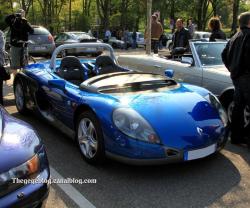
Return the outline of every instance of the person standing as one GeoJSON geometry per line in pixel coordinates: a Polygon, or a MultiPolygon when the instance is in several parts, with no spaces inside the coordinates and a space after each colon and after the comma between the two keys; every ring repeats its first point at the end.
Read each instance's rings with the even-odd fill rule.
{"type": "Polygon", "coordinates": [[[132,48],[135,49],[136,49],[137,43],[137,34],[135,30],[134,30],[132,34],[132,48]]]}
{"type": "Polygon", "coordinates": [[[11,66],[12,72],[15,76],[17,72],[17,70],[23,67],[23,60],[20,59],[24,56],[28,56],[28,51],[27,44],[26,44],[23,49],[23,43],[21,42],[25,42],[28,41],[28,37],[29,33],[33,33],[35,31],[34,30],[30,24],[25,17],[25,11],[21,9],[19,9],[16,14],[12,14],[6,17],[5,20],[6,24],[10,27],[10,43],[11,47],[10,51],[11,61],[11,66]]]}
{"type": "Polygon", "coordinates": [[[111,33],[109,29],[108,28],[105,32],[105,42],[108,42],[111,36],[111,33]]]}
{"type": "Polygon", "coordinates": [[[123,34],[124,48],[126,50],[128,50],[129,34],[129,32],[127,28],[126,27],[123,34]]]}
{"type": "Polygon", "coordinates": [[[246,106],[250,106],[250,44],[250,12],[245,12],[240,15],[239,18],[240,31],[238,32],[230,39],[222,53],[222,59],[226,67],[230,72],[231,79],[232,79],[235,90],[234,95],[234,105],[232,114],[231,129],[231,143],[234,144],[247,143],[250,149],[250,134],[249,129],[244,129],[244,110],[246,106]],[[247,136],[247,138],[244,137],[247,136]]]}
{"type": "Polygon", "coordinates": [[[151,47],[155,54],[157,54],[158,53],[159,41],[160,38],[163,33],[163,28],[161,24],[158,20],[158,17],[156,15],[152,15],[151,32],[151,47]]]}
{"type": "Polygon", "coordinates": [[[195,27],[193,23],[191,17],[188,21],[188,28],[187,26],[190,35],[191,37],[192,39],[195,31],[195,27]]]}
{"type": "MultiPolygon", "coordinates": [[[[3,67],[5,61],[4,58],[4,52],[5,48],[4,35],[2,31],[0,29],[0,67],[3,67]]],[[[0,104],[3,105],[3,80],[1,76],[0,79],[0,104]]]]}
{"type": "Polygon", "coordinates": [[[189,33],[188,29],[184,28],[183,21],[182,19],[177,19],[176,24],[176,30],[174,34],[173,35],[172,42],[173,40],[173,49],[175,49],[177,47],[182,47],[188,49],[189,47],[189,39],[191,39],[190,33],[189,33]]]}
{"type": "Polygon", "coordinates": [[[209,40],[210,42],[214,42],[218,39],[219,40],[226,40],[226,35],[221,29],[221,23],[218,17],[212,17],[209,21],[208,26],[211,31],[211,34],[209,40]]]}

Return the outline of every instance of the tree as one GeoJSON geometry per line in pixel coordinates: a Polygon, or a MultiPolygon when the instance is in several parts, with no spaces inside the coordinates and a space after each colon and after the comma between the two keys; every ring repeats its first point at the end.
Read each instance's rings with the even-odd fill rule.
{"type": "Polygon", "coordinates": [[[104,30],[105,30],[109,27],[110,9],[111,4],[111,0],[96,0],[96,4],[99,17],[101,20],[101,24],[104,30]]]}
{"type": "Polygon", "coordinates": [[[239,6],[240,0],[234,0],[233,3],[233,19],[231,29],[232,33],[233,32],[237,31],[237,19],[239,11],[239,6]]]}

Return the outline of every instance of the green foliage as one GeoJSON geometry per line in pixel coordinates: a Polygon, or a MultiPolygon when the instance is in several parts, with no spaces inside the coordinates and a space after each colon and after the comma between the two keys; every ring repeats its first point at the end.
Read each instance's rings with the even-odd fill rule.
{"type": "MultiPolygon", "coordinates": [[[[28,11],[27,17],[32,24],[43,25],[56,33],[62,30],[67,30],[71,27],[71,30],[79,30],[86,31],[91,28],[98,28],[104,30],[105,27],[116,28],[123,28],[127,27],[130,30],[136,29],[144,32],[146,23],[146,5],[147,0],[71,0],[71,13],[70,11],[69,0],[28,0],[24,1],[17,1],[17,7],[13,9],[9,1],[3,1],[0,6],[0,27],[1,29],[5,28],[4,17],[16,8],[23,7],[22,2],[31,2],[28,11]]],[[[192,17],[195,23],[201,22],[203,26],[207,26],[207,19],[215,13],[220,17],[224,28],[230,28],[232,23],[232,14],[233,2],[236,0],[153,0],[152,11],[160,11],[161,15],[161,21],[164,23],[165,29],[169,29],[169,21],[171,17],[178,18],[182,18],[186,21],[188,18],[192,17]],[[198,13],[201,2],[209,2],[209,6],[200,20],[198,13]],[[216,7],[216,12],[213,11],[215,5],[216,7]]],[[[249,0],[240,0],[239,12],[249,11],[250,7],[249,0]]]]}

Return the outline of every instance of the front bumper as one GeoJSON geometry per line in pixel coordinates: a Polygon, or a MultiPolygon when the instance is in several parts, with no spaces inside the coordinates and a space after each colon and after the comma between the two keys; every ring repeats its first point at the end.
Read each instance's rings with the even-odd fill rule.
{"type": "MultiPolygon", "coordinates": [[[[118,151],[112,151],[106,150],[106,156],[110,158],[127,164],[136,165],[156,165],[172,163],[183,162],[204,158],[214,154],[224,148],[225,145],[228,139],[228,127],[226,127],[224,133],[219,137],[215,143],[212,143],[205,146],[189,149],[190,148],[182,149],[177,149],[161,145],[146,143],[139,141],[130,140],[129,143],[130,148],[126,149],[127,151],[118,147],[114,149],[119,149],[118,151]],[[193,154],[189,158],[188,154],[193,154]],[[119,151],[123,153],[124,154],[119,154],[119,151]],[[193,155],[197,154],[197,156],[193,155]]],[[[126,144],[121,141],[120,142],[125,148],[126,144]]]]}
{"type": "MultiPolygon", "coordinates": [[[[19,208],[23,207],[30,208],[34,208],[42,205],[45,203],[49,193],[49,185],[46,183],[39,183],[35,184],[27,184],[15,191],[10,193],[4,197],[0,198],[0,208],[15,207],[19,208]]],[[[44,169],[39,175],[37,178],[40,180],[43,179],[49,179],[50,176],[49,169],[44,169]]]]}

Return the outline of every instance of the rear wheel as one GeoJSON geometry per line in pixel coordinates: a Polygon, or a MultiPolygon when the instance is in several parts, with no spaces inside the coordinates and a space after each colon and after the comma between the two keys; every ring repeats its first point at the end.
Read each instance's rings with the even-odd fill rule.
{"type": "Polygon", "coordinates": [[[26,106],[26,102],[25,97],[23,84],[22,84],[20,80],[16,81],[14,87],[14,91],[16,107],[19,113],[23,114],[27,114],[28,110],[26,106]]]}
{"type": "Polygon", "coordinates": [[[79,115],[76,128],[76,134],[77,132],[76,139],[77,143],[82,154],[84,159],[89,163],[94,164],[103,162],[105,157],[104,145],[104,141],[101,127],[97,118],[93,112],[89,111],[85,111],[79,115]]]}

